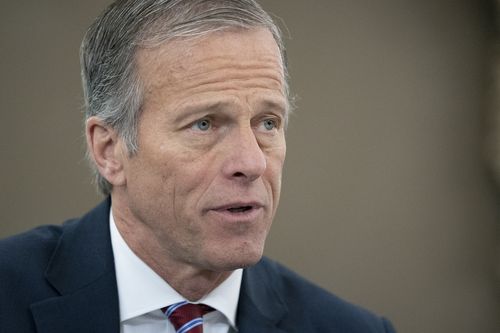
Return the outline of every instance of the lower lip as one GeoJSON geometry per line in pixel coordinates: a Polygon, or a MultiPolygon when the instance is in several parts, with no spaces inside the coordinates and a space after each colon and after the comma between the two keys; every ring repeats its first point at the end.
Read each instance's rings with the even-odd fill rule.
{"type": "Polygon", "coordinates": [[[218,221],[232,223],[250,223],[256,221],[260,217],[263,212],[263,208],[253,208],[247,211],[239,212],[231,212],[227,210],[210,210],[208,214],[217,219],[218,221]]]}

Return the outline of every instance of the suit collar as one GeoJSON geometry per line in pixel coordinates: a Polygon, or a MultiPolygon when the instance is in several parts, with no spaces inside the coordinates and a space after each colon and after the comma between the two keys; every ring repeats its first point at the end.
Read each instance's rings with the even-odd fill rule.
{"type": "MultiPolygon", "coordinates": [[[[68,222],[63,228],[63,232],[46,271],[46,279],[60,295],[31,305],[31,309],[38,333],[49,333],[70,332],[74,333],[95,332],[119,332],[119,310],[113,254],[111,246],[109,228],[109,212],[111,201],[109,198],[80,219],[68,222]]],[[[278,273],[269,271],[275,269],[266,258],[256,265],[244,270],[237,314],[237,323],[240,333],[258,332],[263,333],[286,333],[279,326],[280,321],[288,312],[287,306],[281,296],[279,284],[276,280],[278,273]]]]}
{"type": "Polygon", "coordinates": [[[252,267],[245,269],[243,277],[239,303],[237,319],[239,333],[259,332],[264,333],[277,333],[286,331],[279,328],[279,323],[287,313],[288,309],[284,301],[281,297],[279,283],[276,279],[278,275],[274,272],[270,273],[268,269],[275,269],[270,265],[268,260],[264,258],[261,262],[252,267]]]}
{"type": "Polygon", "coordinates": [[[97,280],[104,274],[114,270],[113,256],[110,239],[109,220],[110,199],[108,199],[80,219],[68,222],[64,225],[62,235],[49,263],[45,274],[47,279],[58,292],[62,294],[72,293],[97,280]]]}
{"type": "Polygon", "coordinates": [[[31,309],[39,332],[87,332],[96,331],[119,332],[118,294],[116,288],[116,278],[114,268],[113,254],[111,246],[108,219],[109,221],[110,198],[80,219],[68,222],[63,226],[63,231],[45,274],[48,282],[61,295],[31,305],[31,309]]]}

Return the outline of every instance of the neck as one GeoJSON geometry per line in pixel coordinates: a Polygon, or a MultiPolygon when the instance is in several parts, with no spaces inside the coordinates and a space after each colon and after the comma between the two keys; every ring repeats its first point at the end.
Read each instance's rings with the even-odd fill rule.
{"type": "Polygon", "coordinates": [[[116,226],[122,237],[132,251],[156,273],[181,295],[189,301],[197,301],[209,293],[229,277],[232,271],[215,271],[199,268],[184,262],[173,260],[168,252],[155,235],[146,225],[129,218],[130,212],[128,208],[123,206],[117,201],[113,201],[112,212],[116,226]]]}

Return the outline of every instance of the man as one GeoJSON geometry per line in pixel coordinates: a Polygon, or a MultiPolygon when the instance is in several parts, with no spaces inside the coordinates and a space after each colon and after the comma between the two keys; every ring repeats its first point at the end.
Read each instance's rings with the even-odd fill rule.
{"type": "Polygon", "coordinates": [[[124,0],[113,3],[89,29],[82,45],[82,72],[86,105],[86,134],[89,156],[95,168],[98,186],[109,199],[80,219],[69,221],[62,226],[42,227],[0,242],[0,332],[181,332],[393,332],[391,325],[385,320],[346,302],[307,282],[278,264],[262,257],[264,243],[279,201],[282,168],[285,157],[285,128],[290,110],[284,49],[279,32],[269,16],[252,0],[124,0]]]}

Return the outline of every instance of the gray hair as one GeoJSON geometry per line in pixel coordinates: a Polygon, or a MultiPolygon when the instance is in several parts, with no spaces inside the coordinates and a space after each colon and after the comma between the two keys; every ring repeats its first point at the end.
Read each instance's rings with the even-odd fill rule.
{"type": "MultiPolygon", "coordinates": [[[[135,70],[135,57],[137,49],[155,47],[177,38],[195,38],[233,27],[246,29],[261,27],[268,29],[272,34],[280,50],[285,78],[285,95],[289,99],[287,66],[285,50],[282,40],[281,32],[268,13],[254,0],[117,0],[106,9],[89,28],[83,40],[80,53],[81,61],[81,72],[86,112],[86,119],[95,115],[109,126],[115,129],[124,142],[131,157],[138,151],[137,130],[143,99],[142,85],[135,70]]],[[[92,159],[88,156],[92,164],[99,190],[105,195],[111,194],[112,186],[98,171],[92,159]]]]}

